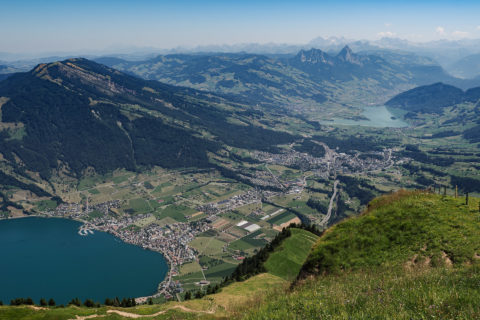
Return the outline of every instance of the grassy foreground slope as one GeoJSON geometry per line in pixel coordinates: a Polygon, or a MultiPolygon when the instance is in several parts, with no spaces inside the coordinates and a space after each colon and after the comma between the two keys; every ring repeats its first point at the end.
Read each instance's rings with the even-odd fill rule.
{"type": "Polygon", "coordinates": [[[378,198],[371,202],[367,211],[360,216],[346,220],[329,229],[316,243],[310,251],[304,243],[314,243],[312,235],[297,229],[268,259],[265,266],[270,273],[262,273],[243,282],[236,282],[216,294],[185,302],[114,310],[104,308],[92,309],[69,307],[64,309],[34,310],[29,307],[0,307],[0,319],[75,319],[77,315],[90,316],[103,319],[118,319],[142,315],[142,319],[473,319],[480,318],[480,224],[479,199],[471,199],[467,207],[464,198],[445,197],[429,193],[400,191],[396,193],[378,198]],[[290,287],[291,270],[298,270],[298,261],[293,257],[311,252],[302,268],[299,281],[290,287]]]}
{"type": "Polygon", "coordinates": [[[367,212],[358,217],[347,220],[331,228],[319,239],[302,270],[302,280],[290,291],[285,294],[273,294],[265,298],[266,303],[248,313],[246,318],[251,319],[436,319],[474,319],[480,317],[480,263],[480,218],[478,199],[470,199],[469,207],[465,205],[465,200],[420,192],[401,192],[378,198],[371,203],[367,212]]]}
{"type": "Polygon", "coordinates": [[[319,237],[305,230],[292,228],[291,231],[292,235],[283,241],[281,245],[269,257],[265,264],[265,267],[269,273],[290,281],[295,279],[308,256],[313,245],[319,237]]]}

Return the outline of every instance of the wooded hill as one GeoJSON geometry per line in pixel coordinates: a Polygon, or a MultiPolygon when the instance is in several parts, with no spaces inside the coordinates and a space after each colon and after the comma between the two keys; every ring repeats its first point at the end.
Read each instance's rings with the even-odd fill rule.
{"type": "Polygon", "coordinates": [[[171,86],[155,81],[146,81],[85,59],[71,59],[65,61],[39,65],[30,72],[16,74],[0,83],[1,122],[6,129],[0,132],[0,150],[6,160],[13,164],[17,171],[28,170],[40,173],[41,177],[47,179],[53,170],[64,170],[79,177],[86,168],[94,168],[99,174],[118,168],[136,170],[140,167],[158,165],[166,168],[185,167],[205,167],[210,165],[207,152],[216,152],[224,145],[261,150],[271,150],[276,144],[290,142],[295,138],[286,133],[269,130],[251,122],[262,115],[261,111],[233,103],[223,98],[191,89],[171,86]],[[238,119],[239,125],[231,119],[238,119]]]}
{"type": "Polygon", "coordinates": [[[129,61],[116,58],[104,57],[95,60],[99,62],[128,73],[147,79],[185,86],[226,95],[232,99],[253,105],[260,104],[274,108],[304,105],[320,105],[326,103],[353,103],[353,101],[371,101],[377,99],[379,103],[384,103],[385,99],[398,93],[399,88],[407,89],[440,81],[464,88],[480,85],[480,80],[470,80],[458,79],[448,74],[438,65],[433,64],[430,60],[425,61],[414,55],[402,55],[391,52],[371,52],[355,53],[347,46],[335,55],[318,49],[302,50],[295,55],[283,56],[237,53],[210,53],[161,55],[145,61],[129,61]]]}

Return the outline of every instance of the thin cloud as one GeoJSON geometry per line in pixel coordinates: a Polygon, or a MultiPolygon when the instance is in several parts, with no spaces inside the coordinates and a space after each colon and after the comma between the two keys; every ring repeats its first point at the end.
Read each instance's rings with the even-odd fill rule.
{"type": "Polygon", "coordinates": [[[440,26],[439,26],[435,29],[436,31],[436,33],[440,35],[444,35],[445,34],[445,30],[444,27],[440,26]]]}
{"type": "Polygon", "coordinates": [[[459,30],[452,32],[452,36],[456,38],[464,38],[469,36],[469,33],[465,31],[457,31],[459,30]]]}
{"type": "Polygon", "coordinates": [[[391,31],[386,31],[384,32],[379,32],[377,35],[381,37],[392,37],[396,36],[396,33],[390,32],[391,31]]]}

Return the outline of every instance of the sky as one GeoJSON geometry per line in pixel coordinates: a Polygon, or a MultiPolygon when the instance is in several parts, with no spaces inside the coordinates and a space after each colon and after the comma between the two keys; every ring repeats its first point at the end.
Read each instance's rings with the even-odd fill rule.
{"type": "Polygon", "coordinates": [[[25,53],[91,51],[137,47],[146,47],[163,49],[209,45],[248,43],[279,43],[304,44],[317,37],[342,36],[351,39],[378,39],[384,36],[400,38],[418,42],[443,39],[480,38],[480,1],[462,0],[453,1],[407,0],[400,1],[380,0],[357,1],[351,0],[324,1],[298,0],[294,1],[274,0],[207,0],[203,1],[183,0],[170,1],[156,0],[60,0],[0,0],[0,52],[20,52],[25,53]]]}

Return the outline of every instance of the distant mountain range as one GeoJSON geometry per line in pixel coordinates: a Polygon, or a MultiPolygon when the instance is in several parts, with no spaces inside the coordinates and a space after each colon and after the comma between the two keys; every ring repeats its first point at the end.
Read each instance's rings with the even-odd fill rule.
{"type": "Polygon", "coordinates": [[[293,56],[268,57],[264,55],[239,53],[235,54],[176,54],[161,56],[143,61],[129,61],[113,57],[98,58],[96,61],[127,73],[151,80],[157,80],[171,84],[184,86],[225,95],[242,102],[253,104],[261,103],[272,106],[281,105],[287,106],[312,105],[326,102],[333,103],[382,103],[401,91],[420,85],[429,84],[440,81],[464,88],[480,85],[480,79],[462,80],[451,76],[432,60],[415,55],[382,51],[372,54],[368,53],[356,54],[349,46],[345,46],[339,53],[333,55],[319,49],[301,50],[293,56]]]}
{"type": "Polygon", "coordinates": [[[464,75],[455,73],[455,63],[468,56],[480,53],[480,39],[441,40],[425,42],[415,42],[393,37],[386,37],[376,40],[358,40],[341,37],[318,37],[305,44],[292,44],[270,43],[261,44],[251,43],[228,45],[208,45],[192,47],[180,47],[168,49],[149,47],[116,46],[101,50],[95,50],[79,52],[50,52],[33,54],[29,53],[18,53],[0,52],[0,60],[8,61],[6,64],[21,68],[25,71],[39,63],[46,63],[81,56],[91,59],[103,56],[110,56],[133,61],[147,60],[159,55],[180,54],[199,54],[210,55],[214,53],[246,53],[273,56],[285,55],[292,56],[301,50],[306,50],[317,48],[330,54],[339,52],[346,44],[356,52],[384,51],[405,54],[412,54],[432,59],[454,75],[470,78],[480,75],[479,73],[464,75]]]}
{"type": "Polygon", "coordinates": [[[480,53],[476,54],[470,55],[461,59],[448,67],[449,70],[453,75],[464,78],[472,78],[480,75],[480,53]]]}

